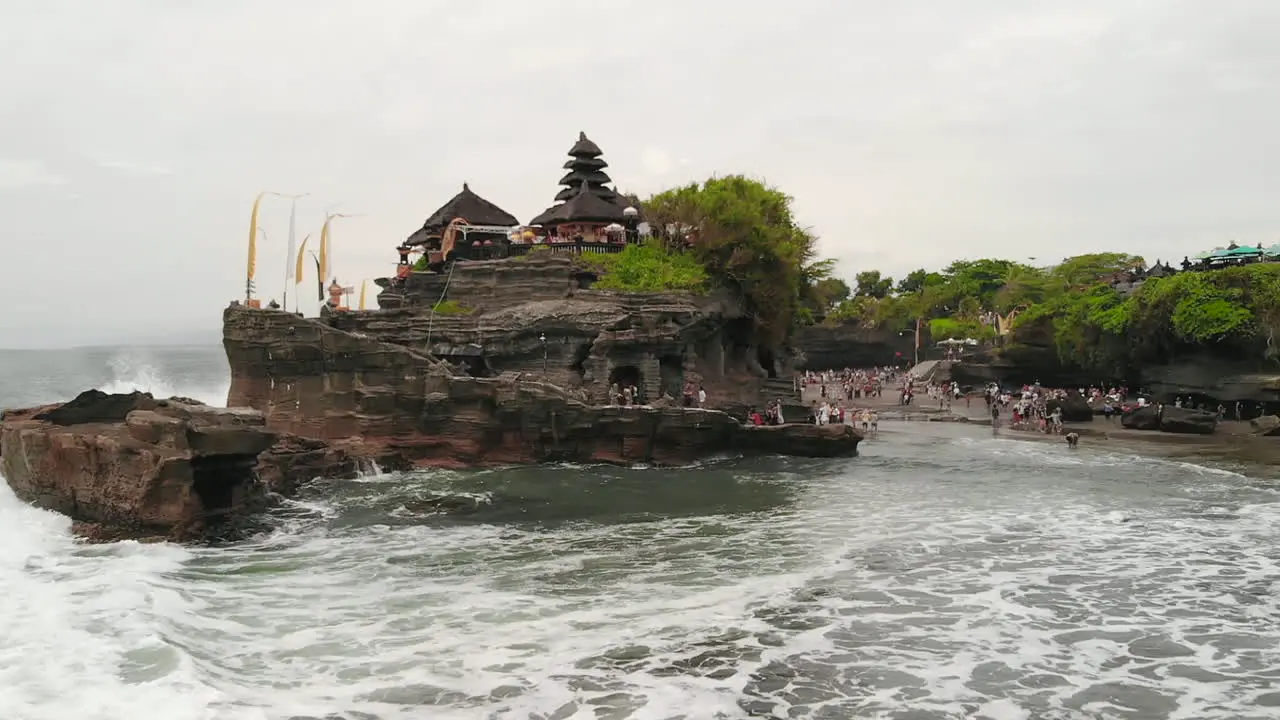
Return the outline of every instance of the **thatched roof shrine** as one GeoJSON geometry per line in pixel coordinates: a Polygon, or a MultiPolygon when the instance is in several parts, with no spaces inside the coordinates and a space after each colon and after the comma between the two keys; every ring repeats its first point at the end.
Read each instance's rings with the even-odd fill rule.
{"type": "Polygon", "coordinates": [[[476,194],[464,183],[461,191],[428,217],[421,228],[410,235],[406,242],[410,245],[423,244],[427,239],[440,235],[448,224],[459,217],[465,219],[469,224],[511,227],[521,224],[515,217],[493,203],[476,194]]]}

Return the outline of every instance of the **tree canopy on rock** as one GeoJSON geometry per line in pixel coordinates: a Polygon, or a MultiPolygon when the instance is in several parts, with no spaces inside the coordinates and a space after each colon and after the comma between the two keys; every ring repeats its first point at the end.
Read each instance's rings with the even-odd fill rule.
{"type": "Polygon", "coordinates": [[[792,198],[777,188],[741,175],[731,175],[675,188],[656,194],[643,203],[645,218],[659,233],[671,239],[688,239],[691,251],[715,281],[736,291],[755,320],[755,340],[772,346],[784,341],[797,320],[809,315],[813,306],[839,287],[818,284],[830,274],[831,262],[817,260],[815,236],[797,222],[792,212],[792,198]]]}

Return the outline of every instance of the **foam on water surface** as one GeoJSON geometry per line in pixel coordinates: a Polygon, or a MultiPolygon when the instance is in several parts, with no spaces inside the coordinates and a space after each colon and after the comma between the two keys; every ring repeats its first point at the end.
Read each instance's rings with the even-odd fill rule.
{"type": "MultiPolygon", "coordinates": [[[[1248,718],[1269,716],[1280,702],[1272,684],[1280,680],[1280,506],[1271,486],[1243,472],[1084,448],[994,440],[977,429],[920,426],[884,433],[859,459],[834,461],[727,460],[679,470],[555,467],[396,475],[370,469],[358,480],[322,483],[277,511],[278,529],[252,542],[208,549],[134,543],[87,547],[72,540],[66,519],[24,505],[0,489],[0,717],[39,720],[164,718],[218,720],[282,720],[295,717],[568,718],[910,717],[915,718],[1248,718]],[[424,513],[423,497],[475,498],[473,515],[424,513]]],[[[226,388],[165,387],[160,377],[120,370],[114,389],[205,397],[226,388]]]]}

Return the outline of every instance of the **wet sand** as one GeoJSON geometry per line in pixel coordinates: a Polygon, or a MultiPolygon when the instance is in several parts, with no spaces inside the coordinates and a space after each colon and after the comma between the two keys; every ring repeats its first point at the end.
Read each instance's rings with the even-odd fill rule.
{"type": "MultiPolygon", "coordinates": [[[[1261,466],[1267,477],[1280,477],[1280,437],[1260,437],[1252,434],[1248,421],[1222,421],[1214,435],[1189,435],[1137,430],[1123,428],[1118,417],[1108,421],[1099,416],[1091,422],[1065,423],[1065,432],[1078,432],[1082,447],[1100,446],[1119,451],[1177,459],[1196,459],[1231,463],[1235,462],[1261,466]]],[[[953,401],[949,412],[925,394],[917,395],[910,406],[900,405],[898,388],[891,388],[880,397],[860,398],[844,401],[846,408],[875,410],[881,421],[933,422],[960,422],[968,424],[990,426],[991,420],[982,396],[953,401]]],[[[1063,435],[1047,434],[1034,430],[1021,430],[1008,428],[1009,412],[1002,411],[999,426],[992,430],[994,436],[1011,440],[1065,444],[1063,435]]],[[[802,393],[803,404],[807,406],[814,400],[821,402],[819,386],[808,386],[802,393]]]]}

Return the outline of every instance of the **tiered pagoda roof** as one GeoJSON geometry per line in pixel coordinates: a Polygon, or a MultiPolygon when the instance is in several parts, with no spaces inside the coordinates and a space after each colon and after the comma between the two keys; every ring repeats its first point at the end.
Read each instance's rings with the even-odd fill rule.
{"type": "Polygon", "coordinates": [[[575,222],[594,223],[608,223],[621,222],[626,219],[623,208],[591,191],[586,181],[584,180],[576,192],[566,201],[547,210],[535,220],[535,224],[546,226],[575,222]]]}
{"type": "Polygon", "coordinates": [[[630,203],[608,185],[613,181],[605,171],[608,165],[602,158],[602,150],[581,131],[578,139],[567,154],[571,157],[563,166],[568,172],[558,181],[562,188],[555,197],[557,204],[533,219],[530,224],[546,226],[572,222],[611,222],[624,220],[622,210],[630,203]],[[592,195],[590,199],[577,199],[583,194],[592,195]]]}
{"type": "Polygon", "coordinates": [[[511,227],[519,225],[519,221],[512,215],[496,205],[476,194],[464,183],[460,192],[429,216],[421,228],[410,235],[405,244],[410,245],[422,244],[429,238],[440,235],[450,222],[458,218],[464,218],[469,224],[511,227]]]}

